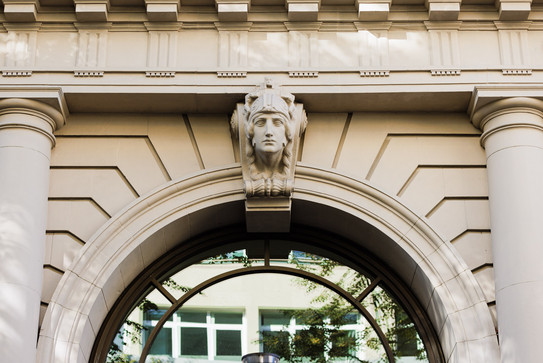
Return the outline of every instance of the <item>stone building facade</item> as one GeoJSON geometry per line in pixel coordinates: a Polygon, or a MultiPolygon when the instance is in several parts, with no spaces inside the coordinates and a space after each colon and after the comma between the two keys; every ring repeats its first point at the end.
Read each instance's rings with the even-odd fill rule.
{"type": "Polygon", "coordinates": [[[3,0],[0,10],[0,292],[0,360],[7,362],[80,363],[94,359],[116,303],[154,262],[196,237],[237,227],[273,237],[279,230],[283,237],[302,229],[327,232],[348,241],[353,252],[363,251],[382,264],[412,296],[436,337],[437,361],[461,363],[500,362],[538,362],[542,319],[543,273],[538,263],[543,255],[543,12],[539,1],[444,0],[31,0],[3,0]],[[298,137],[293,169],[293,188],[278,208],[272,195],[253,208],[244,188],[245,157],[231,126],[232,114],[250,93],[266,82],[294,96],[308,123],[298,137]]]}

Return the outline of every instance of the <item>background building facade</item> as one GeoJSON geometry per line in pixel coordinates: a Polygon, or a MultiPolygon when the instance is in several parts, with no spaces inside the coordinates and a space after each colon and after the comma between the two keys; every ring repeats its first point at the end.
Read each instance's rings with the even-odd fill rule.
{"type": "Polygon", "coordinates": [[[299,0],[184,0],[34,1],[4,0],[0,9],[0,236],[1,356],[8,362],[87,362],[98,348],[98,340],[116,304],[150,265],[199,236],[245,225],[245,198],[238,145],[229,123],[237,104],[267,78],[290,94],[306,111],[308,123],[299,145],[290,218],[292,231],[301,228],[326,232],[350,241],[352,250],[370,254],[408,289],[432,326],[445,362],[538,362],[541,333],[543,285],[539,262],[542,256],[543,183],[543,14],[537,1],[299,0]]]}

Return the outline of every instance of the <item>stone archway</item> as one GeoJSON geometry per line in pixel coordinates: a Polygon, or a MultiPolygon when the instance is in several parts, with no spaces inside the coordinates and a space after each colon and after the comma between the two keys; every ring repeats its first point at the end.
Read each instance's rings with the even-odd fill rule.
{"type": "MultiPolygon", "coordinates": [[[[171,248],[193,236],[221,227],[243,222],[243,194],[240,166],[232,166],[213,170],[208,170],[167,184],[130,204],[95,233],[60,282],[51,300],[40,334],[38,358],[40,362],[87,362],[98,330],[116,300],[134,278],[148,265],[171,248]]],[[[447,362],[467,362],[498,361],[499,353],[492,320],[481,291],[470,271],[448,242],[441,239],[426,222],[395,199],[363,182],[330,171],[299,165],[296,170],[296,188],[293,198],[293,222],[330,230],[349,239],[372,252],[390,266],[411,289],[426,310],[439,337],[447,362]]]]}

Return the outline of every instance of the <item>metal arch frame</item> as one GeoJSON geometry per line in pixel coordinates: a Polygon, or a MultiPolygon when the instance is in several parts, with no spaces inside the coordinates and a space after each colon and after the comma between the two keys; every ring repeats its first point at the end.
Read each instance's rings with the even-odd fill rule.
{"type": "MultiPolygon", "coordinates": [[[[209,232],[185,241],[175,248],[162,256],[140,273],[121,294],[113,306],[102,324],[94,342],[89,362],[102,363],[106,361],[110,346],[128,313],[134,308],[139,300],[154,288],[158,289],[174,304],[177,300],[157,281],[170,276],[177,272],[214,254],[224,252],[232,249],[245,248],[250,241],[280,240],[304,246],[306,252],[319,254],[334,259],[373,279],[372,283],[365,291],[373,285],[378,284],[396,299],[406,311],[413,322],[423,342],[430,363],[442,363],[446,361],[441,348],[437,334],[426,312],[405,283],[378,258],[350,240],[331,232],[297,225],[293,225],[290,233],[284,234],[277,233],[267,234],[248,234],[243,225],[236,225],[209,232]]],[[[365,296],[364,291],[357,299],[362,300],[365,296]]],[[[298,274],[301,270],[295,270],[298,274]]]]}
{"type": "MultiPolygon", "coordinates": [[[[241,276],[262,273],[277,273],[300,277],[313,281],[332,290],[345,299],[359,311],[368,321],[377,334],[384,347],[388,359],[390,363],[394,363],[395,359],[391,348],[385,335],[375,320],[371,315],[362,305],[359,300],[354,297],[344,289],[324,278],[306,271],[300,270],[294,268],[278,266],[272,266],[268,265],[263,266],[240,268],[235,270],[226,272],[213,277],[201,283],[187,292],[172,305],[161,318],[153,329],[145,344],[144,348],[140,357],[139,363],[145,363],[149,351],[155,339],[162,327],[169,318],[176,311],[187,301],[195,295],[207,288],[226,280],[241,276]]],[[[372,284],[361,294],[365,296],[378,285],[372,284]]]]}

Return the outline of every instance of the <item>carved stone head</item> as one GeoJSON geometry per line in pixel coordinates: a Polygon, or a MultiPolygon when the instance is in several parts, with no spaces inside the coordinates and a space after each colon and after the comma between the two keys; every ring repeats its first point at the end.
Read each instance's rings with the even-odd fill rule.
{"type": "Polygon", "coordinates": [[[293,165],[295,159],[293,155],[300,135],[305,128],[306,121],[302,106],[294,104],[294,96],[276,89],[268,82],[255,92],[246,95],[244,105],[239,104],[232,118],[232,127],[235,134],[239,135],[240,147],[240,155],[244,177],[246,195],[250,197],[283,196],[291,196],[294,172],[293,165]]]}
{"type": "Polygon", "coordinates": [[[247,95],[245,106],[247,121],[245,130],[248,141],[247,155],[251,160],[251,175],[256,178],[260,176],[266,178],[285,178],[290,166],[290,158],[292,154],[292,120],[294,108],[293,95],[282,96],[268,88],[262,91],[247,95]]]}

